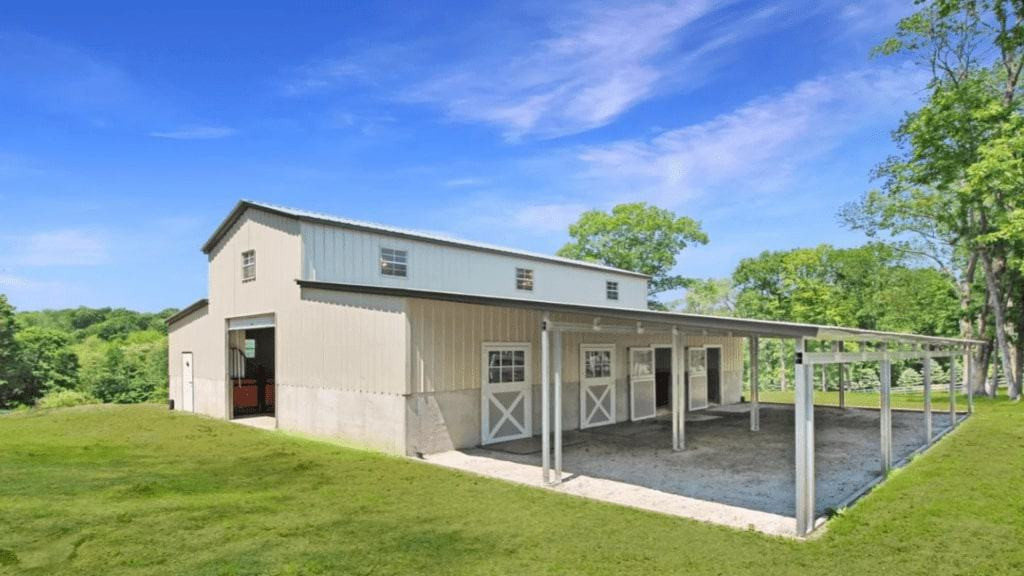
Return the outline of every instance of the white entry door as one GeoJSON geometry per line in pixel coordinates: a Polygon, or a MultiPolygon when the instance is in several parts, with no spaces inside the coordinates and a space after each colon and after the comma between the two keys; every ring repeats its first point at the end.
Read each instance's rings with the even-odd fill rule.
{"type": "Polygon", "coordinates": [[[708,405],[707,353],[706,348],[690,348],[688,352],[688,357],[687,368],[689,371],[689,410],[705,409],[708,405]]]}
{"type": "Polygon", "coordinates": [[[532,388],[530,378],[529,344],[494,344],[483,346],[482,419],[482,444],[486,444],[529,437],[532,435],[532,388]]]}
{"type": "Polygon", "coordinates": [[[615,399],[616,393],[614,363],[614,345],[581,345],[580,358],[580,372],[581,376],[580,391],[580,428],[587,428],[615,423],[615,399]]]}
{"type": "Polygon", "coordinates": [[[655,353],[653,348],[649,347],[633,348],[629,349],[630,365],[630,414],[631,420],[636,421],[656,417],[655,353]]]}
{"type": "Polygon", "coordinates": [[[182,411],[194,412],[194,377],[193,356],[191,352],[182,352],[182,411]]]}

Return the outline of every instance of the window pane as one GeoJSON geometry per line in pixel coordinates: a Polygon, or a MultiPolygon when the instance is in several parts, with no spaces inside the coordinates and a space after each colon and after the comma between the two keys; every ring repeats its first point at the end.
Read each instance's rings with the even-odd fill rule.
{"type": "Polygon", "coordinates": [[[525,366],[525,352],[521,350],[513,352],[513,357],[515,365],[520,366],[525,366]]]}
{"type": "Polygon", "coordinates": [[[513,368],[509,367],[502,367],[501,370],[501,382],[513,382],[513,368]]]}
{"type": "Polygon", "coordinates": [[[498,383],[500,380],[500,368],[490,368],[488,371],[488,383],[498,383]]]}
{"type": "Polygon", "coordinates": [[[490,351],[488,354],[488,367],[496,367],[500,366],[500,353],[497,351],[490,351]]]}
{"type": "Polygon", "coordinates": [[[525,382],[525,369],[521,367],[513,368],[513,382],[525,382]]]}

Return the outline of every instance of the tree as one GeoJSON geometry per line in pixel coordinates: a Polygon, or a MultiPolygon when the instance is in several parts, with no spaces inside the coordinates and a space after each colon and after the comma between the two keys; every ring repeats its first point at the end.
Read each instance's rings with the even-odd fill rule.
{"type": "MultiPolygon", "coordinates": [[[[984,335],[990,313],[1001,364],[1011,380],[1010,394],[1020,395],[1020,383],[1011,366],[1008,309],[1024,307],[1022,301],[1011,302],[1016,290],[1010,263],[1016,259],[1021,247],[1001,232],[1011,230],[1024,190],[1014,181],[1018,159],[1013,147],[1020,133],[1021,99],[1021,73],[1024,68],[1024,4],[1018,0],[936,0],[900,22],[896,34],[877,49],[880,54],[911,54],[932,73],[928,97],[921,109],[908,115],[893,134],[901,150],[879,167],[876,174],[884,183],[882,191],[871,193],[855,208],[844,212],[848,223],[869,232],[880,230],[898,236],[909,235],[919,252],[941,262],[959,291],[962,336],[984,335]],[[980,308],[972,300],[976,274],[983,276],[985,297],[980,308]],[[977,312],[973,324],[967,315],[977,312]]],[[[1016,325],[1018,336],[1024,331],[1024,314],[1016,325]]]]}
{"type": "Polygon", "coordinates": [[[736,294],[730,278],[711,278],[709,279],[695,279],[690,281],[684,298],[682,302],[677,302],[672,308],[682,308],[683,312],[698,314],[726,316],[736,316],[736,294]]]}
{"type": "Polygon", "coordinates": [[[21,358],[18,378],[20,393],[19,404],[34,404],[36,400],[49,391],[59,389],[74,389],[77,383],[78,369],[78,358],[70,348],[71,340],[67,334],[52,329],[31,327],[18,332],[17,337],[21,358]]]}
{"type": "Polygon", "coordinates": [[[668,290],[684,287],[689,283],[686,278],[672,273],[680,252],[692,243],[706,244],[709,240],[698,221],[645,203],[629,203],[615,206],[610,213],[594,210],[585,212],[568,230],[573,240],[557,251],[560,256],[599,263],[652,276],[648,289],[652,305],[660,307],[653,299],[655,295],[668,290]]]}
{"type": "Polygon", "coordinates": [[[17,378],[21,370],[20,363],[21,359],[19,343],[16,338],[16,325],[14,309],[8,302],[6,295],[0,293],[0,408],[9,408],[17,405],[21,393],[17,386],[17,378]]]}

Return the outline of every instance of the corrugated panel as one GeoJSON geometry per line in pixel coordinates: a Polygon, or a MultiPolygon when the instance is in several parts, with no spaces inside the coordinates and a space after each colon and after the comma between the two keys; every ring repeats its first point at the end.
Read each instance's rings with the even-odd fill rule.
{"type": "MultiPolygon", "coordinates": [[[[409,298],[407,308],[409,317],[413,392],[451,391],[473,389],[481,387],[481,350],[484,343],[509,342],[525,342],[531,345],[534,385],[540,382],[539,340],[543,313],[518,308],[496,307],[409,298]]],[[[627,377],[626,355],[629,347],[671,345],[671,336],[667,334],[615,334],[595,332],[563,334],[563,381],[579,382],[579,344],[615,344],[615,378],[624,383],[627,377]]],[[[744,355],[743,338],[684,336],[685,346],[722,345],[723,381],[737,383],[743,378],[744,355]]],[[[587,317],[557,314],[551,316],[554,322],[586,323],[592,320],[587,317]]]]}
{"type": "Polygon", "coordinates": [[[509,255],[475,251],[468,249],[307,222],[301,222],[303,260],[301,268],[303,279],[327,282],[338,282],[423,289],[542,300],[572,302],[580,304],[646,308],[646,280],[633,276],[519,258],[509,255]],[[379,272],[379,254],[382,247],[407,250],[409,260],[407,278],[383,277],[379,272]],[[515,273],[517,266],[534,270],[535,289],[530,292],[516,290],[515,273]],[[619,282],[620,301],[606,300],[605,282],[610,280],[619,282]]]}

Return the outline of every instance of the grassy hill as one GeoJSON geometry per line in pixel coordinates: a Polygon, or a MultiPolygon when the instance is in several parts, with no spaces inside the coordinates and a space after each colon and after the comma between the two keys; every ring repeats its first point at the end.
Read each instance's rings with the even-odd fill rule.
{"type": "Polygon", "coordinates": [[[178,413],[150,405],[99,405],[15,412],[0,418],[0,574],[179,574],[188,575],[461,573],[476,574],[588,573],[593,574],[1015,574],[1024,574],[1024,502],[1017,487],[1024,476],[1024,406],[980,399],[976,417],[833,522],[822,536],[810,542],[789,541],[595,502],[463,474],[417,462],[178,413]]]}

